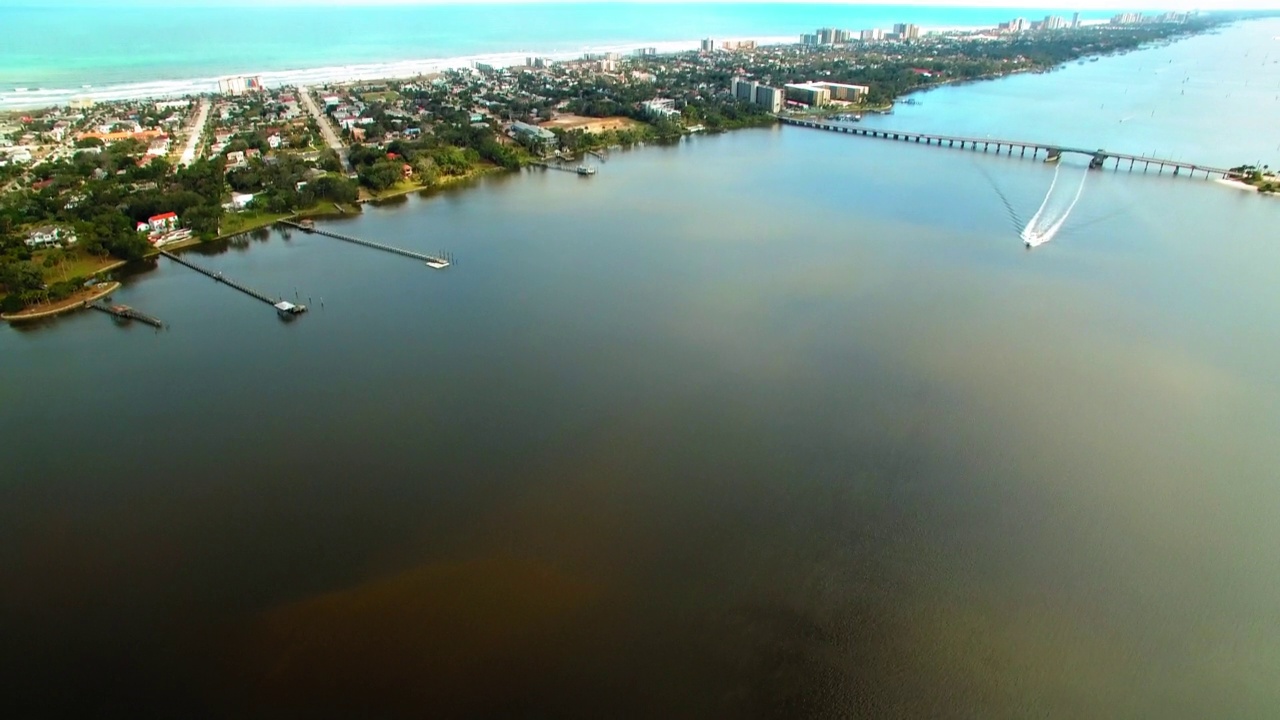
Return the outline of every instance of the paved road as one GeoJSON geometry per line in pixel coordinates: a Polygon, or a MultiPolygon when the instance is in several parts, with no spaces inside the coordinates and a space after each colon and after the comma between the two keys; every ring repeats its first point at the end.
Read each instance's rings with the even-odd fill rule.
{"type": "Polygon", "coordinates": [[[179,163],[183,166],[189,166],[195,159],[207,122],[211,104],[209,98],[201,98],[199,107],[197,111],[197,117],[186,146],[181,156],[179,163]]]}
{"type": "Polygon", "coordinates": [[[308,111],[316,120],[320,128],[322,136],[330,147],[338,153],[344,171],[350,174],[352,171],[347,153],[347,149],[337,134],[328,118],[321,112],[312,96],[310,88],[300,88],[299,96],[308,111]]]}

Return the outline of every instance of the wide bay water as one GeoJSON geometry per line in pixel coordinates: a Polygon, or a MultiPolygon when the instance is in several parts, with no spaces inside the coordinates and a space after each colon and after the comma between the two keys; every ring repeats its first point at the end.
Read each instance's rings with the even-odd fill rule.
{"type": "MultiPolygon", "coordinates": [[[[595,178],[530,172],[375,208],[331,226],[362,237],[458,255],[448,272],[319,236],[271,234],[191,257],[252,286],[311,302],[313,312],[285,325],[264,305],[167,261],[133,277],[115,297],[171,323],[161,334],[86,313],[0,334],[3,473],[0,519],[0,666],[18,715],[323,716],[1186,718],[1275,716],[1280,710],[1279,409],[1276,201],[1201,180],[1087,171],[1071,157],[1062,166],[779,127],[616,153],[595,178]],[[1028,253],[995,188],[1023,222],[1039,207],[1054,175],[1081,198],[1054,240],[1028,253]]],[[[1193,65],[1221,41],[1220,73],[1249,79],[1255,115],[1266,109],[1255,52],[1280,26],[1254,22],[1212,37],[1060,71],[935,92],[877,122],[942,132],[995,133],[1127,150],[1168,147],[1207,162],[1266,159],[1277,138],[1224,98],[1147,118],[1139,135],[1110,115],[1135,89],[1114,79],[1163,59],[1193,65]]],[[[1160,75],[1139,84],[1161,109],[1184,84],[1160,75]]]]}

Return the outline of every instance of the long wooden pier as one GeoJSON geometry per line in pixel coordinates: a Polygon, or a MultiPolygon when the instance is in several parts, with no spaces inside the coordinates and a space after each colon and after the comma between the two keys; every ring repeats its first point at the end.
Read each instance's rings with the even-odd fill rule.
{"type": "Polygon", "coordinates": [[[587,177],[594,176],[598,168],[585,165],[579,165],[575,167],[568,167],[558,164],[553,165],[545,162],[535,162],[530,164],[549,170],[553,170],[573,173],[587,177]]]}
{"type": "Polygon", "coordinates": [[[146,314],[124,305],[109,305],[103,302],[86,303],[88,307],[104,312],[120,320],[136,320],[160,329],[164,328],[164,323],[157,318],[146,314]]]}
{"type": "Polygon", "coordinates": [[[173,261],[207,276],[219,282],[242,292],[275,308],[282,317],[301,314],[307,310],[306,305],[298,305],[287,302],[280,298],[274,299],[267,295],[228,278],[219,272],[215,272],[184,259],[168,251],[160,250],[159,254],[173,261]]]}
{"type": "Polygon", "coordinates": [[[287,220],[279,220],[280,224],[309,233],[317,234],[407,257],[423,261],[430,266],[437,269],[450,266],[452,260],[444,255],[433,255],[405,249],[320,229],[311,225],[307,225],[287,220]]]}
{"type": "Polygon", "coordinates": [[[1029,150],[1033,159],[1043,154],[1046,160],[1051,160],[1066,152],[1090,156],[1090,167],[1096,169],[1105,167],[1114,160],[1113,167],[1118,170],[1136,171],[1140,168],[1144,173],[1154,168],[1158,174],[1168,169],[1175,175],[1185,174],[1190,177],[1202,172],[1206,178],[1218,177],[1227,178],[1233,173],[1228,169],[1167,159],[1113,152],[1102,149],[1093,150],[1063,146],[1051,143],[993,138],[942,135],[846,125],[779,116],[779,120],[785,124],[847,134],[943,147],[989,151],[1012,156],[1014,150],[1019,150],[1019,157],[1026,157],[1029,150]]]}

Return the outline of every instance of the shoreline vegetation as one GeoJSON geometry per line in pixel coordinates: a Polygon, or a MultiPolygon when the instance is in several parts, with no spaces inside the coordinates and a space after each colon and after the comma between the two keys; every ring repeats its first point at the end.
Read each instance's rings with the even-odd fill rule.
{"type": "Polygon", "coordinates": [[[1269,165],[1241,165],[1230,169],[1231,178],[1222,181],[1226,184],[1268,195],[1280,193],[1280,175],[1271,171],[1269,165]]]}
{"type": "Polygon", "coordinates": [[[11,313],[0,313],[0,320],[16,323],[50,317],[85,308],[91,303],[109,295],[119,289],[122,285],[118,280],[94,285],[61,300],[27,307],[19,311],[11,313]]]}
{"type": "MultiPolygon", "coordinates": [[[[985,81],[1027,72],[1050,72],[1072,61],[1125,52],[1212,30],[1226,19],[1181,24],[1083,28],[1051,33],[1020,33],[998,42],[964,35],[932,37],[921,43],[856,43],[846,47],[771,46],[744,53],[686,53],[603,61],[586,59],[517,70],[486,67],[429,77],[318,87],[322,108],[306,114],[286,110],[294,95],[311,94],[312,88],[287,89],[255,96],[213,98],[223,111],[205,127],[191,127],[198,158],[182,167],[144,156],[145,144],[130,137],[106,143],[91,136],[75,140],[75,153],[25,169],[0,167],[0,231],[0,310],[9,312],[74,297],[87,279],[159,252],[134,225],[167,212],[177,214],[192,237],[163,245],[165,251],[225,240],[290,219],[359,214],[362,205],[450,187],[490,174],[550,162],[574,162],[621,147],[676,140],[697,132],[715,133],[777,124],[773,110],[733,96],[730,80],[742,77],[777,87],[819,77],[828,82],[866,85],[859,100],[817,108],[786,107],[786,114],[814,115],[887,113],[914,93],[948,85],[985,81]],[[75,231],[76,243],[34,252],[23,246],[22,235],[43,222],[75,231]],[[324,145],[322,124],[339,133],[342,153],[324,145]]],[[[1240,180],[1263,192],[1275,192],[1276,178],[1242,166],[1240,180]]],[[[155,119],[146,102],[107,105],[134,110],[136,118],[155,119]]]]}

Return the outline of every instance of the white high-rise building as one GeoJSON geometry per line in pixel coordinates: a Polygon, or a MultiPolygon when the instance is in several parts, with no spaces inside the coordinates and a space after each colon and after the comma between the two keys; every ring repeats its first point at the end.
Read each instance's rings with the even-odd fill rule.
{"type": "Polygon", "coordinates": [[[756,86],[754,103],[764,107],[771,112],[776,113],[780,112],[784,104],[785,97],[782,89],[760,85],[756,86]]]}
{"type": "Polygon", "coordinates": [[[785,99],[785,94],[781,89],[769,87],[741,77],[736,77],[732,79],[730,88],[731,92],[736,99],[762,106],[766,108],[771,112],[778,112],[782,109],[785,99]]]}
{"type": "Polygon", "coordinates": [[[899,40],[918,39],[920,36],[920,27],[914,24],[904,23],[896,23],[893,29],[899,40]]]}
{"type": "Polygon", "coordinates": [[[758,86],[756,82],[740,78],[734,78],[731,82],[731,92],[737,99],[749,102],[754,102],[756,90],[758,86]]]}

